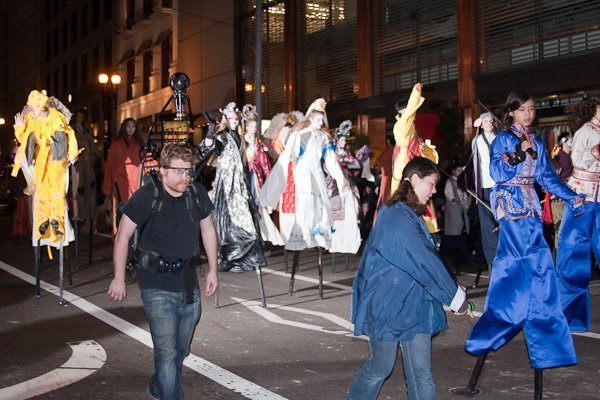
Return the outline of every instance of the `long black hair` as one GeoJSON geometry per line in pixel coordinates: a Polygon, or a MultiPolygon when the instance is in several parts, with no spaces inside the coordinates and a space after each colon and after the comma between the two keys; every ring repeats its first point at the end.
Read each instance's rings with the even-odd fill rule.
{"type": "Polygon", "coordinates": [[[519,109],[523,104],[530,100],[535,100],[534,96],[530,93],[526,91],[522,90],[513,90],[508,95],[504,105],[502,119],[503,127],[508,131],[512,125],[514,120],[510,113],[514,111],[519,109]]]}
{"type": "Polygon", "coordinates": [[[417,195],[410,181],[410,177],[412,177],[415,173],[419,178],[423,179],[428,176],[435,175],[439,180],[439,172],[436,165],[431,161],[423,157],[416,157],[406,164],[402,173],[402,178],[398,187],[385,204],[389,205],[393,205],[399,202],[405,203],[415,211],[419,215],[424,215],[426,212],[426,206],[420,203],[417,195]]]}

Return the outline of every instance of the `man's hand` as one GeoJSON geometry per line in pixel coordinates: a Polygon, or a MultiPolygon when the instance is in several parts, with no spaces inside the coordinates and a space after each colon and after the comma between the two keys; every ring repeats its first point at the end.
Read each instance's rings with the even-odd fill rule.
{"type": "Polygon", "coordinates": [[[209,297],[213,295],[215,292],[218,286],[218,281],[217,272],[215,271],[209,271],[206,277],[205,290],[205,295],[209,297]]]}
{"type": "Polygon", "coordinates": [[[119,302],[125,299],[127,293],[127,289],[126,284],[124,279],[115,277],[111,282],[107,294],[114,300],[119,302]]]}
{"type": "Polygon", "coordinates": [[[421,83],[417,83],[414,85],[414,89],[418,89],[419,91],[422,90],[423,86],[423,84],[421,83]]]}

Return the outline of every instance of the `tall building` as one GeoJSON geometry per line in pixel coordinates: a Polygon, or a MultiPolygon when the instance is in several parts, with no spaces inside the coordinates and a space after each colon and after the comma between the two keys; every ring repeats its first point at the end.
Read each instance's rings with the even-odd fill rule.
{"type": "Polygon", "coordinates": [[[234,1],[215,2],[206,0],[173,0],[151,1],[128,0],[119,2],[116,12],[117,17],[116,54],[118,58],[115,66],[123,81],[118,90],[118,120],[134,116],[144,132],[174,93],[169,85],[169,77],[176,72],[184,72],[191,78],[188,93],[194,115],[203,111],[216,110],[236,98],[234,91],[234,1]]]}
{"type": "MultiPolygon", "coordinates": [[[[385,134],[391,131],[395,115],[394,103],[407,99],[413,84],[423,82],[427,101],[420,114],[423,136],[431,138],[447,156],[457,155],[463,140],[472,137],[471,126],[481,109],[479,101],[495,110],[502,105],[510,89],[522,88],[535,94],[539,99],[540,124],[566,124],[565,106],[600,91],[600,77],[596,71],[600,55],[600,1],[532,0],[501,2],[493,0],[312,0],[308,2],[297,0],[266,1],[262,27],[264,103],[265,117],[284,110],[305,110],[316,97],[324,97],[328,102],[328,116],[334,127],[345,118],[353,119],[362,133],[367,134],[376,152],[385,146],[385,134]]],[[[241,103],[253,101],[255,89],[252,85],[255,61],[254,0],[240,0],[236,23],[239,40],[237,92],[242,95],[241,103]]]]}

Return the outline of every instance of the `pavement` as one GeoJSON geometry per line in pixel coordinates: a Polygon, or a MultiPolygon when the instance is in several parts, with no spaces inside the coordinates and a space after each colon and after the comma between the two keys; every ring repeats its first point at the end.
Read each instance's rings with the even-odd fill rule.
{"type": "MultiPolygon", "coordinates": [[[[301,252],[293,296],[288,294],[289,275],[286,271],[285,253],[279,248],[272,248],[263,272],[267,307],[261,307],[256,273],[220,273],[219,308],[213,298],[202,297],[202,316],[194,336],[191,352],[182,371],[182,385],[187,399],[345,399],[353,378],[368,356],[368,341],[353,336],[350,322],[351,286],[358,262],[357,256],[335,255],[335,273],[330,254],[323,254],[324,300],[319,299],[317,280],[318,251],[312,249],[301,252]]],[[[51,262],[44,253],[41,276],[42,288],[39,299],[34,296],[34,258],[30,240],[10,237],[11,215],[0,215],[0,392],[0,399],[147,399],[146,385],[153,372],[152,345],[135,278],[130,281],[126,301],[115,303],[105,294],[112,276],[111,239],[93,234],[90,259],[87,226],[81,228],[77,264],[73,242],[67,249],[72,275],[72,285],[65,274],[64,303],[59,305],[58,255],[51,262]]],[[[590,287],[592,302],[592,333],[573,335],[579,359],[575,366],[544,371],[544,399],[600,399],[600,280],[593,280],[590,287]]],[[[489,355],[479,381],[477,399],[533,399],[534,372],[530,367],[523,335],[519,335],[499,350],[489,355]]],[[[432,360],[438,399],[461,399],[449,391],[467,384],[476,359],[464,351],[464,341],[474,321],[447,313],[449,329],[434,338],[432,360]]],[[[407,399],[401,360],[399,356],[394,370],[383,386],[379,399],[407,399]]],[[[479,312],[483,309],[488,279],[484,275],[481,287],[468,291],[479,312]]],[[[472,264],[457,278],[467,286],[473,285],[476,266],[472,264]]]]}

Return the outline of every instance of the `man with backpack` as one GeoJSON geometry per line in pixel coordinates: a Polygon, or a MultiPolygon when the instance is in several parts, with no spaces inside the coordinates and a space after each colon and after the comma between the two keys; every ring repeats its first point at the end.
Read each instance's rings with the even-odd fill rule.
{"type": "Polygon", "coordinates": [[[154,347],[155,371],[146,390],[151,397],[164,400],[183,398],[180,375],[183,360],[189,353],[193,334],[201,313],[200,294],[195,268],[200,265],[200,237],[208,260],[209,271],[206,277],[205,295],[211,296],[218,286],[217,271],[217,238],[211,215],[213,207],[204,186],[191,180],[200,157],[194,147],[182,144],[171,143],[164,145],[159,161],[159,175],[136,191],[125,206],[115,240],[113,258],[115,275],[107,292],[113,300],[122,301],[126,296],[127,289],[125,279],[127,258],[130,239],[137,228],[139,237],[133,256],[132,263],[136,270],[143,305],[148,319],[154,347]]]}

